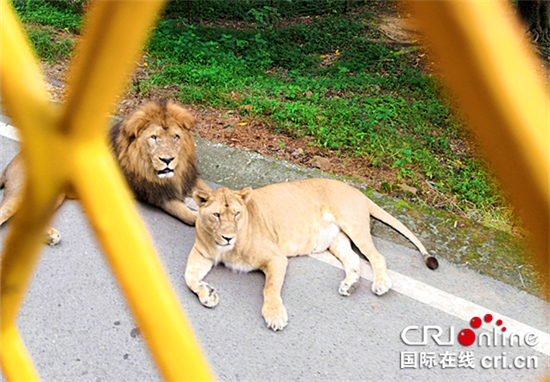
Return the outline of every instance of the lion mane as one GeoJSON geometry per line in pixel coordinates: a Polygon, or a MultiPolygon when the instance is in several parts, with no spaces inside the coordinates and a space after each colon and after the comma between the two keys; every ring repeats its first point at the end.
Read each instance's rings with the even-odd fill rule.
{"type": "Polygon", "coordinates": [[[150,102],[144,105],[130,116],[111,128],[111,141],[114,152],[130,186],[137,198],[151,204],[177,199],[181,200],[190,195],[199,178],[199,174],[196,165],[195,145],[190,130],[194,123],[194,119],[190,113],[170,101],[163,100],[158,102],[150,102]],[[180,142],[179,147],[169,154],[178,157],[178,163],[173,172],[173,176],[161,178],[152,165],[152,153],[148,146],[141,143],[143,136],[152,126],[156,127],[156,133],[161,132],[169,133],[170,128],[178,133],[180,142]]]}
{"type": "Polygon", "coordinates": [[[200,179],[196,164],[195,144],[190,130],[194,123],[194,118],[188,111],[172,102],[166,100],[162,100],[145,104],[128,117],[111,128],[110,137],[113,150],[129,185],[137,199],[159,207],[188,224],[194,224],[196,213],[192,213],[183,204],[184,199],[191,196],[192,192],[197,189],[211,189],[200,179]]]}

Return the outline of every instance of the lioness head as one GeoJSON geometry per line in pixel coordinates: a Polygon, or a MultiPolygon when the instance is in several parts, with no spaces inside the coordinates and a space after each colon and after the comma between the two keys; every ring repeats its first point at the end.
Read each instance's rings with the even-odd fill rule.
{"type": "Polygon", "coordinates": [[[247,208],[246,204],[251,195],[252,189],[248,188],[239,191],[235,191],[225,188],[219,188],[209,192],[197,191],[193,194],[193,198],[199,207],[197,223],[197,230],[201,230],[210,238],[220,251],[228,251],[233,249],[238,239],[238,233],[247,220],[247,208]]]}
{"type": "Polygon", "coordinates": [[[178,165],[186,159],[194,164],[194,144],[189,130],[194,122],[193,117],[184,109],[171,102],[161,101],[146,104],[124,121],[120,128],[121,132],[118,137],[121,141],[115,146],[123,148],[118,154],[120,163],[128,169],[143,176],[149,180],[172,178],[178,170],[178,165]]]}

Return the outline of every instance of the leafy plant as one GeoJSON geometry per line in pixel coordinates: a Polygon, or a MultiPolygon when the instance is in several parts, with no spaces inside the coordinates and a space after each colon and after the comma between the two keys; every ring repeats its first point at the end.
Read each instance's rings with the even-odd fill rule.
{"type": "Polygon", "coordinates": [[[45,1],[35,0],[14,0],[13,4],[21,17],[23,22],[30,23],[34,23],[67,30],[74,33],[79,31],[82,18],[83,6],[84,0],[71,2],[56,0],[45,1]]]}
{"type": "Polygon", "coordinates": [[[268,6],[264,6],[258,9],[253,8],[248,11],[247,14],[252,16],[256,23],[262,26],[268,26],[273,23],[279,20],[280,16],[281,15],[277,12],[277,8],[268,6]]]}
{"type": "Polygon", "coordinates": [[[54,35],[52,35],[51,29],[36,29],[32,28],[27,30],[28,36],[32,44],[37,55],[50,62],[56,61],[60,58],[67,57],[72,52],[74,45],[73,40],[58,38],[54,35]]]}

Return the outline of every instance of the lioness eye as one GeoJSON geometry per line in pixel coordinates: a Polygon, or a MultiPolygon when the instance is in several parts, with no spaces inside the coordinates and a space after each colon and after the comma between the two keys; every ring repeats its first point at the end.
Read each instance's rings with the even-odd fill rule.
{"type": "Polygon", "coordinates": [[[235,213],[235,220],[240,216],[240,212],[239,211],[235,213]]]}
{"type": "Polygon", "coordinates": [[[219,213],[213,213],[213,216],[217,219],[219,219],[220,215],[219,213]]]}
{"type": "Polygon", "coordinates": [[[174,140],[179,140],[180,138],[180,137],[177,133],[174,137],[174,140]]]}
{"type": "Polygon", "coordinates": [[[156,141],[157,140],[157,136],[156,135],[152,135],[150,138],[151,140],[156,141]]]}

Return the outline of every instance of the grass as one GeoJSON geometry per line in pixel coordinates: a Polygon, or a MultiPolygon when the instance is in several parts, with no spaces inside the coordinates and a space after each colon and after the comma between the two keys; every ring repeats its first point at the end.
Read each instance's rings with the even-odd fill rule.
{"type": "Polygon", "coordinates": [[[60,59],[67,58],[72,52],[74,48],[74,40],[68,37],[69,33],[75,34],[79,31],[82,18],[82,9],[79,5],[78,0],[73,3],[62,1],[46,1],[14,0],[13,4],[21,20],[26,26],[26,31],[39,57],[49,62],[54,62],[60,59]]]}
{"type": "MultiPolygon", "coordinates": [[[[372,41],[381,38],[374,21],[371,4],[344,15],[336,9],[330,13],[311,17],[308,24],[288,23],[280,27],[269,25],[268,17],[282,18],[286,11],[282,8],[275,10],[263,5],[248,13],[239,29],[214,26],[195,26],[187,23],[182,12],[172,12],[161,20],[152,37],[146,50],[148,81],[143,87],[179,85],[181,102],[230,109],[240,108],[254,117],[267,121],[280,132],[294,137],[309,136],[320,148],[368,157],[371,167],[393,169],[397,177],[394,183],[406,183],[416,186],[429,182],[430,186],[453,200],[453,205],[442,206],[448,209],[476,210],[486,220],[501,220],[500,211],[505,203],[494,180],[488,173],[486,166],[470,147],[463,123],[451,106],[440,83],[418,65],[414,51],[400,50],[372,41]]],[[[60,30],[78,32],[81,20],[80,11],[61,2],[20,1],[15,4],[24,22],[48,26],[30,33],[38,54],[48,60],[68,54],[72,46],[59,39],[46,37],[60,30]]],[[[211,3],[217,6],[224,5],[220,1],[211,3]]]]}
{"type": "Polygon", "coordinates": [[[35,51],[39,57],[51,63],[61,59],[67,58],[73,50],[74,46],[73,40],[66,38],[60,38],[58,33],[52,28],[43,28],[30,26],[26,28],[26,31],[33,44],[35,51]]]}
{"type": "Polygon", "coordinates": [[[55,0],[42,1],[30,0],[14,0],[13,4],[20,17],[22,22],[26,23],[43,25],[66,30],[75,33],[79,32],[83,11],[82,7],[83,1],[72,1],[74,2],[55,0]]]}

